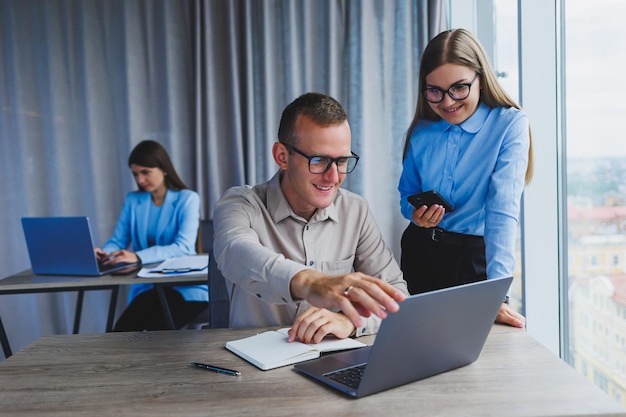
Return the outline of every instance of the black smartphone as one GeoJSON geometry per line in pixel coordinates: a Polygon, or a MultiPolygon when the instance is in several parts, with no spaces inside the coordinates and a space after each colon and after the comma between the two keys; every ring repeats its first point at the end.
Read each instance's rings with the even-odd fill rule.
{"type": "Polygon", "coordinates": [[[454,209],[449,202],[444,199],[437,191],[431,190],[409,196],[407,199],[415,208],[419,208],[424,205],[429,207],[434,204],[436,204],[444,207],[446,213],[454,212],[454,209]]]}

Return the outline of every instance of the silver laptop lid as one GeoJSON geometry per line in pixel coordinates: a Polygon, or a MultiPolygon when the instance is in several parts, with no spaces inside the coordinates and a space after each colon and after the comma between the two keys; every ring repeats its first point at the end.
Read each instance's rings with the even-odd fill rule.
{"type": "Polygon", "coordinates": [[[478,358],[508,289],[512,281],[510,277],[478,282],[410,296],[400,304],[400,310],[383,320],[374,343],[368,350],[367,364],[358,389],[350,389],[337,383],[324,375],[330,371],[328,363],[336,363],[344,367],[364,362],[362,354],[354,351],[330,355],[311,361],[296,365],[296,369],[350,395],[360,397],[418,380],[472,363],[478,358]]]}

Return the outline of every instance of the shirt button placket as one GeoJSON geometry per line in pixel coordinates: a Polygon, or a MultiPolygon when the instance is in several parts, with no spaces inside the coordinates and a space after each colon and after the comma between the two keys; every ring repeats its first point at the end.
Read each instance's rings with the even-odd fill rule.
{"type": "Polygon", "coordinates": [[[304,246],[304,250],[305,262],[306,265],[312,268],[315,266],[315,261],[309,257],[312,251],[308,250],[308,248],[309,236],[308,236],[311,229],[311,225],[307,224],[302,232],[302,242],[304,246]]]}
{"type": "Polygon", "coordinates": [[[312,268],[314,267],[315,263],[312,259],[309,258],[310,251],[307,249],[308,235],[311,227],[308,223],[304,228],[303,233],[303,242],[305,253],[306,260],[305,263],[308,266],[312,268]]]}

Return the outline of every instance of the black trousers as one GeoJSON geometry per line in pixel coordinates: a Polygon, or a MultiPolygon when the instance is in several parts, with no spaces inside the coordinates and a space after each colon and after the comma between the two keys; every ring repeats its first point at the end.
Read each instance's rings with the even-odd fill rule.
{"type": "Polygon", "coordinates": [[[410,295],[479,281],[486,279],[486,258],[484,241],[481,237],[455,234],[447,235],[445,231],[433,241],[432,229],[423,229],[411,222],[404,232],[401,241],[401,267],[410,295]]]}
{"type": "MultiPolygon", "coordinates": [[[[169,328],[156,289],[153,288],[136,296],[123,312],[115,324],[113,331],[169,330],[169,328]]],[[[176,329],[179,329],[199,315],[204,309],[208,308],[208,302],[185,301],[181,294],[170,286],[164,289],[165,297],[168,303],[174,324],[176,329]]]]}

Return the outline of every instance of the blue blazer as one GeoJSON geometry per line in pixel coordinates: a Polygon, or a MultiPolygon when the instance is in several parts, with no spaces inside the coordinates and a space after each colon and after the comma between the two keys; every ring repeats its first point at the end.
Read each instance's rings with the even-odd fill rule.
{"type": "MultiPolygon", "coordinates": [[[[168,190],[165,197],[159,222],[155,228],[155,245],[148,247],[149,214],[151,205],[151,194],[147,192],[132,192],[127,195],[117,224],[113,235],[101,248],[108,253],[114,251],[131,247],[144,264],[159,262],[172,257],[196,254],[195,246],[199,228],[200,200],[199,196],[196,192],[187,189],[178,191],[168,190]]],[[[174,287],[188,301],[208,301],[208,289],[206,285],[174,287]]],[[[129,296],[129,302],[139,294],[152,288],[153,284],[137,284],[132,286],[129,296]]]]}

